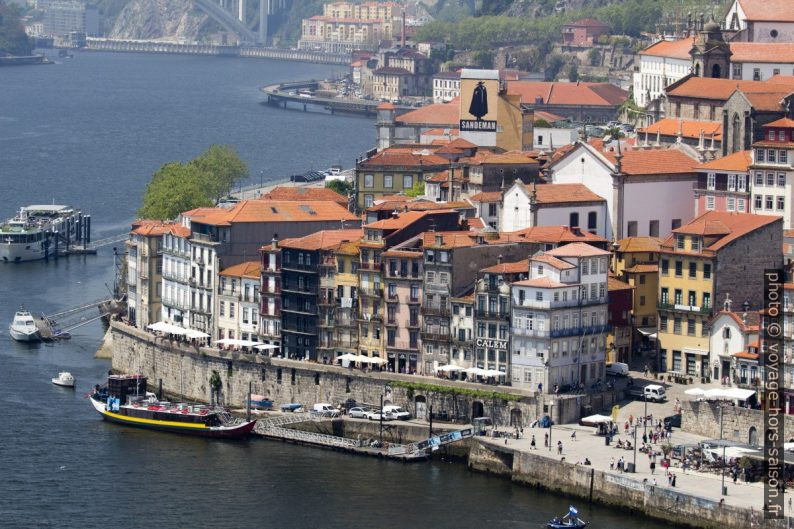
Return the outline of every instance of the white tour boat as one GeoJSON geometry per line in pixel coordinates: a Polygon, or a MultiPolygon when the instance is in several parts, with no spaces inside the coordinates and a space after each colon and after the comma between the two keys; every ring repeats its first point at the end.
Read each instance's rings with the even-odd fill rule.
{"type": "Polygon", "coordinates": [[[73,388],[75,384],[75,380],[71,373],[67,372],[60,372],[57,377],[51,379],[53,384],[60,386],[73,388]]]}
{"type": "Polygon", "coordinates": [[[74,243],[83,229],[81,212],[65,205],[31,205],[21,208],[16,216],[0,224],[0,261],[7,262],[19,262],[43,259],[55,254],[58,247],[58,239],[62,248],[66,245],[66,239],[74,243]]]}
{"type": "Polygon", "coordinates": [[[17,341],[21,341],[32,342],[41,340],[40,332],[32,315],[27,311],[21,310],[16,312],[13,320],[9,327],[9,331],[12,338],[17,341]]]}

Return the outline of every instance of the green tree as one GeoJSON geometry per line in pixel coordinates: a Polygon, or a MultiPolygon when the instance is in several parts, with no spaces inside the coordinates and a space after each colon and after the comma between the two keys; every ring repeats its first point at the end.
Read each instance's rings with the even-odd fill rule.
{"type": "Polygon", "coordinates": [[[421,180],[417,180],[411,189],[405,192],[405,195],[411,197],[416,197],[424,195],[425,191],[425,182],[421,180]]]}
{"type": "Polygon", "coordinates": [[[494,54],[489,50],[479,50],[473,53],[472,59],[475,65],[480,68],[488,69],[493,68],[494,58],[494,54]]]}
{"type": "Polygon", "coordinates": [[[17,8],[11,5],[7,5],[3,0],[0,0],[0,56],[8,55],[17,56],[24,56],[31,55],[33,48],[33,44],[26,34],[19,18],[19,14],[17,8]]]}
{"type": "Polygon", "coordinates": [[[587,55],[588,63],[592,66],[598,66],[601,64],[602,56],[600,50],[597,48],[592,48],[587,55]]]}
{"type": "Polygon", "coordinates": [[[336,192],[345,197],[348,197],[353,191],[353,185],[345,180],[331,180],[326,183],[326,187],[336,192]]]}
{"type": "Polygon", "coordinates": [[[567,75],[570,82],[575,82],[579,80],[579,76],[578,65],[575,63],[573,63],[569,65],[568,70],[568,75],[567,75]]]}
{"type": "Polygon", "coordinates": [[[212,207],[215,203],[206,193],[206,182],[209,177],[196,166],[190,163],[169,162],[161,167],[153,176],[145,191],[142,207],[136,212],[140,218],[163,220],[176,218],[180,213],[199,207],[212,207]]]}
{"type": "Polygon", "coordinates": [[[551,54],[547,59],[544,74],[546,81],[554,81],[565,64],[565,60],[561,55],[557,54],[551,54]]]}
{"type": "Polygon", "coordinates": [[[193,165],[206,175],[204,183],[207,196],[215,202],[228,195],[234,184],[248,177],[248,168],[242,161],[233,147],[222,145],[212,145],[200,155],[189,163],[193,165]]]}

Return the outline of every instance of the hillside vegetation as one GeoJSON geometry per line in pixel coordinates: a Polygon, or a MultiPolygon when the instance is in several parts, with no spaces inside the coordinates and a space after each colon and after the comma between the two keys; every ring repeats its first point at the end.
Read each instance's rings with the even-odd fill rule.
{"type": "Polygon", "coordinates": [[[15,6],[6,4],[3,0],[0,0],[0,56],[10,55],[19,56],[24,56],[31,55],[33,47],[32,41],[28,38],[19,19],[19,14],[15,6]]]}

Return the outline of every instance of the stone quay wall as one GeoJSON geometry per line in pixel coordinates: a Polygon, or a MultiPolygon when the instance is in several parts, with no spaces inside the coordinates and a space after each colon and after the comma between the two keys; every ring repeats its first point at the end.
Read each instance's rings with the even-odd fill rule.
{"type": "Polygon", "coordinates": [[[336,405],[351,399],[366,405],[379,405],[382,394],[385,402],[403,406],[413,414],[420,416],[432,406],[435,413],[446,411],[451,415],[468,417],[477,416],[492,417],[496,424],[526,426],[549,410],[555,423],[575,422],[583,413],[608,409],[619,400],[619,392],[573,396],[549,397],[505,386],[494,386],[404,374],[362,370],[194,346],[161,338],[119,322],[112,322],[112,370],[122,373],[139,373],[148,377],[150,386],[156,388],[161,379],[164,392],[189,400],[208,402],[210,398],[210,377],[216,371],[222,380],[221,403],[234,407],[244,407],[250,382],[253,393],[266,396],[276,404],[298,402],[306,406],[323,401],[336,405]],[[512,394],[520,400],[506,400],[465,394],[469,390],[512,394]],[[446,392],[403,387],[399,383],[439,386],[446,388],[446,392]],[[552,397],[555,405],[548,406],[552,397]]]}
{"type": "MultiPolygon", "coordinates": [[[[764,422],[764,411],[733,406],[726,402],[722,404],[724,410],[722,438],[729,440],[749,444],[752,436],[759,443],[763,442],[764,422]]],[[[702,401],[688,401],[681,403],[682,413],[682,430],[691,433],[714,439],[720,439],[720,404],[716,402],[702,401]]],[[[780,414],[784,417],[783,430],[785,437],[784,441],[794,437],[794,416],[780,414]]]]}
{"type": "Polygon", "coordinates": [[[577,465],[518,450],[479,438],[475,438],[470,442],[469,469],[499,475],[518,483],[581,498],[591,502],[625,509],[667,522],[677,527],[691,527],[701,529],[746,529],[750,528],[781,529],[785,528],[785,520],[764,520],[760,512],[730,506],[663,487],[655,487],[623,475],[618,476],[597,470],[589,466],[577,465]]]}

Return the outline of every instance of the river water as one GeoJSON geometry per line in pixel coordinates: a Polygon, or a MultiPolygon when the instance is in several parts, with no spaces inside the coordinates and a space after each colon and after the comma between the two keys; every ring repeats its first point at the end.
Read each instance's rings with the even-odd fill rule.
{"type": "MultiPolygon", "coordinates": [[[[113,250],[105,248],[96,256],[72,257],[55,262],[0,265],[0,527],[315,528],[541,528],[544,521],[567,510],[568,500],[467,471],[463,465],[439,462],[409,465],[260,440],[216,442],[137,430],[103,423],[83,396],[108,370],[110,362],[92,358],[103,333],[99,322],[77,329],[68,343],[29,346],[10,341],[5,328],[19,305],[44,314],[105,296],[113,279],[113,250]],[[72,372],[78,381],[76,391],[55,387],[49,381],[60,369],[72,372]]],[[[74,59],[50,66],[0,69],[0,217],[7,218],[21,205],[53,201],[79,206],[92,215],[95,238],[128,228],[151,173],[165,161],[190,159],[212,143],[231,143],[251,169],[252,181],[269,180],[338,163],[348,166],[375,142],[371,119],[286,111],[262,106],[259,86],[281,80],[325,78],[339,72],[337,67],[229,58],[77,53],[74,59]]],[[[597,528],[658,528],[658,524],[581,504],[580,514],[597,528]]]]}

